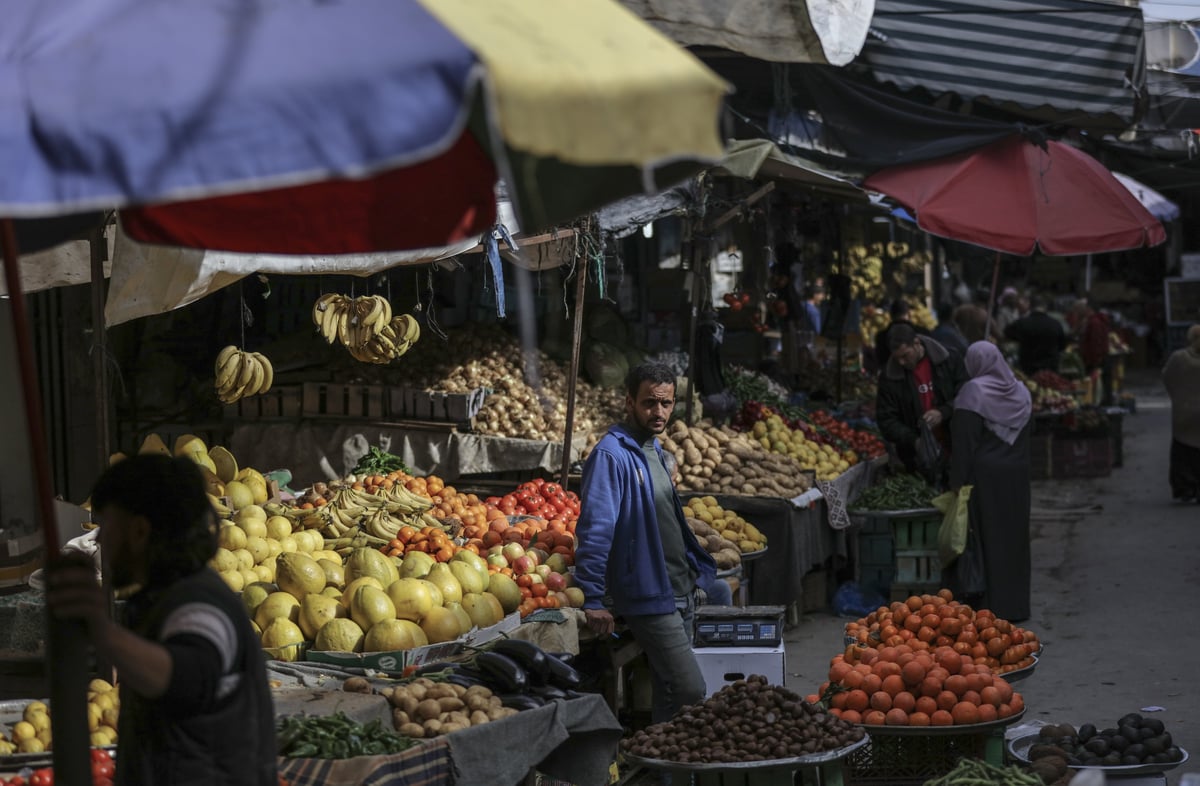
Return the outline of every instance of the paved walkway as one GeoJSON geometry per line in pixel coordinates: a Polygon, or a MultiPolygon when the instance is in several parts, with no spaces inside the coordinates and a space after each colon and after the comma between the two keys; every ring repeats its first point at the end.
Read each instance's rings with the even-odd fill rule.
{"type": "MultiPolygon", "coordinates": [[[[1107,478],[1072,481],[1040,481],[1033,487],[1033,615],[1026,625],[1039,633],[1047,649],[1035,674],[1018,684],[1028,707],[1027,719],[1112,726],[1121,715],[1153,707],[1178,744],[1190,752],[1191,761],[1171,773],[1169,783],[1178,784],[1183,772],[1200,772],[1200,505],[1179,505],[1171,502],[1167,474],[1170,434],[1169,403],[1153,372],[1143,372],[1129,380],[1128,388],[1137,398],[1137,414],[1124,417],[1124,465],[1107,478]]],[[[831,658],[841,650],[841,629],[845,621],[827,613],[807,614],[799,625],[786,632],[787,685],[802,694],[811,693],[824,678],[831,658]]]]}

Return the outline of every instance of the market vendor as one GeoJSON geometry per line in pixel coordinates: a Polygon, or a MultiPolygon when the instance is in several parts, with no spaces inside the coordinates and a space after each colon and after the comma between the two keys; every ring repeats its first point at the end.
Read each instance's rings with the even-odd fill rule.
{"type": "Polygon", "coordinates": [[[688,528],[657,437],[664,432],[675,403],[675,373],[668,367],[647,362],[631,370],[626,380],[626,422],[612,426],[591,453],[583,469],[580,513],[576,528],[575,579],[585,596],[583,607],[590,630],[605,637],[614,633],[616,617],[622,619],[647,655],[652,675],[652,723],[667,721],[685,705],[702,700],[706,694],[705,682],[691,647],[696,589],[714,581],[715,563],[688,528]]]}
{"type": "Polygon", "coordinates": [[[214,784],[277,785],[275,723],[262,649],[240,600],[207,564],[218,548],[215,517],[199,467],[188,459],[149,454],[126,458],[101,475],[91,495],[106,572],[115,590],[139,588],[127,603],[127,628],[108,618],[106,594],[98,584],[92,559],[60,558],[47,570],[47,603],[57,618],[82,620],[99,656],[117,669],[121,703],[116,779],[117,784],[214,784]]]}
{"type": "Polygon", "coordinates": [[[922,425],[928,426],[944,453],[949,446],[948,428],[955,397],[967,378],[962,359],[952,353],[932,338],[920,335],[908,324],[895,324],[889,332],[888,339],[891,355],[879,378],[876,407],[876,419],[882,436],[894,445],[896,454],[908,471],[932,470],[931,463],[922,445],[922,425]]]}

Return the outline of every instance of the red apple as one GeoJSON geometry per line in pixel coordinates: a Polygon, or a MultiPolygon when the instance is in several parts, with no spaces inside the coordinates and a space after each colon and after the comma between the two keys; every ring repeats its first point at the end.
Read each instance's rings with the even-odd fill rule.
{"type": "Polygon", "coordinates": [[[521,555],[511,562],[511,566],[514,572],[519,575],[523,575],[533,573],[536,566],[535,562],[527,555],[521,555]]]}
{"type": "Polygon", "coordinates": [[[544,578],[545,583],[550,591],[558,592],[566,589],[567,586],[565,577],[561,573],[555,572],[549,572],[544,578]]]}

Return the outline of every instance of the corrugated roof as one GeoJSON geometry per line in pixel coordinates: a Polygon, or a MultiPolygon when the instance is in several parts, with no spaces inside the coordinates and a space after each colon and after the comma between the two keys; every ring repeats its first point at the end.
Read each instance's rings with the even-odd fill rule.
{"type": "Polygon", "coordinates": [[[1143,19],[1138,8],[1069,0],[948,0],[877,0],[871,31],[860,58],[880,81],[891,82],[903,89],[921,87],[935,94],[951,92],[965,99],[984,99],[995,104],[1011,104],[1030,109],[1049,107],[1064,113],[1075,112],[1093,116],[1114,115],[1127,123],[1134,120],[1136,87],[1143,79],[1143,19]]]}

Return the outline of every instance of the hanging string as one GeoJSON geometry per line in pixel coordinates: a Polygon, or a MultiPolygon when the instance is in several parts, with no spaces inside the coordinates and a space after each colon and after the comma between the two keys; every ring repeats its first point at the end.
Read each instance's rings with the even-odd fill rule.
{"type": "Polygon", "coordinates": [[[244,282],[239,282],[239,297],[240,325],[241,341],[240,348],[245,350],[246,346],[246,327],[253,324],[253,315],[246,302],[244,294],[244,282]]]}
{"type": "Polygon", "coordinates": [[[427,276],[427,284],[429,300],[429,304],[426,310],[426,318],[427,326],[440,338],[445,341],[448,340],[448,336],[440,326],[435,315],[434,302],[433,269],[431,265],[428,271],[427,276]]]}

